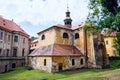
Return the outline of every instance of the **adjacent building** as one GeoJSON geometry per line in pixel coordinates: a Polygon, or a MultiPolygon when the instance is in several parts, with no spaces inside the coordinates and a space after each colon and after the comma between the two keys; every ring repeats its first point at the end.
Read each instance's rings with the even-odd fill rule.
{"type": "Polygon", "coordinates": [[[8,20],[1,17],[0,18],[0,73],[8,71],[12,69],[13,68],[26,65],[26,58],[28,54],[29,50],[29,43],[28,45],[29,41],[28,43],[29,36],[23,29],[12,20],[8,20]]]}
{"type": "Polygon", "coordinates": [[[38,47],[38,39],[34,39],[36,40],[30,41],[30,53],[38,47]]]}
{"type": "Polygon", "coordinates": [[[105,30],[103,34],[104,36],[104,40],[106,48],[106,51],[109,56],[118,56],[116,49],[114,47],[114,43],[118,32],[117,31],[111,32],[110,33],[108,29],[106,30],[105,30]]]}
{"type": "Polygon", "coordinates": [[[71,19],[69,10],[67,10],[66,15],[66,17],[64,21],[64,25],[60,24],[52,26],[49,28],[42,31],[38,33],[38,45],[39,47],[34,50],[29,56],[29,65],[35,69],[46,70],[44,71],[53,72],[57,72],[65,70],[69,70],[86,67],[97,68],[101,68],[106,66],[107,64],[108,66],[108,60],[105,47],[103,36],[100,36],[102,35],[98,33],[94,34],[90,33],[89,32],[84,30],[83,27],[85,24],[89,24],[86,22],[76,26],[72,26],[72,19],[71,19]]]}

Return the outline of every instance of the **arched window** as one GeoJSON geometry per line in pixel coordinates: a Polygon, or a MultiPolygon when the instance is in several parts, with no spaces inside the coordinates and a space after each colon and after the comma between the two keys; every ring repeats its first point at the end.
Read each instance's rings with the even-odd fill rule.
{"type": "Polygon", "coordinates": [[[72,59],[72,65],[75,65],[75,61],[76,60],[72,59]]]}
{"type": "Polygon", "coordinates": [[[106,43],[107,46],[108,44],[108,40],[107,39],[105,43],[106,43]]]}
{"type": "Polygon", "coordinates": [[[41,40],[44,40],[45,39],[45,35],[42,35],[41,40]]]}
{"type": "Polygon", "coordinates": [[[83,64],[83,59],[80,59],[80,63],[83,64]]]}
{"type": "Polygon", "coordinates": [[[78,39],[79,38],[79,34],[77,33],[75,33],[75,39],[78,39]]]}
{"type": "Polygon", "coordinates": [[[68,38],[68,35],[65,31],[63,34],[63,38],[68,38]]]}

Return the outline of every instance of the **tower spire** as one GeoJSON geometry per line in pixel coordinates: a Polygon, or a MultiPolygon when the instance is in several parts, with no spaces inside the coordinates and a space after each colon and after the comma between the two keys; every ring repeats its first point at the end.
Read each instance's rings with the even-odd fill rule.
{"type": "Polygon", "coordinates": [[[69,5],[67,3],[67,10],[69,13],[69,5]]]}
{"type": "Polygon", "coordinates": [[[67,27],[71,27],[72,20],[70,16],[70,13],[68,4],[67,3],[67,7],[66,18],[64,20],[64,25],[69,26],[67,27]]]}

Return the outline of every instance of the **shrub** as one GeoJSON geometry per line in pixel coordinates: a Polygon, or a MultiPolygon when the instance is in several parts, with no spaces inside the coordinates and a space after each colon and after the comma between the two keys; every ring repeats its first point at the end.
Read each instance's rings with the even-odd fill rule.
{"type": "Polygon", "coordinates": [[[33,70],[33,68],[29,66],[26,66],[26,69],[29,70],[33,70]]]}
{"type": "Polygon", "coordinates": [[[108,60],[120,60],[120,56],[112,56],[108,58],[110,59],[108,60]]]}

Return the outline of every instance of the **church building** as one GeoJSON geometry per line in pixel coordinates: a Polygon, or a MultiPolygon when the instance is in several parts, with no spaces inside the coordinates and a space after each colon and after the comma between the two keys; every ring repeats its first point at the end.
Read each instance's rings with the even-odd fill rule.
{"type": "Polygon", "coordinates": [[[57,72],[65,70],[72,70],[85,67],[96,68],[102,68],[108,64],[107,54],[106,54],[104,41],[101,35],[102,34],[97,33],[95,34],[89,33],[83,29],[83,26],[88,23],[86,22],[82,23],[76,26],[72,26],[72,20],[70,16],[70,12],[67,8],[66,17],[64,20],[64,25],[60,24],[54,25],[38,33],[38,46],[29,56],[29,66],[33,67],[35,69],[44,70],[50,72],[57,72]]]}

